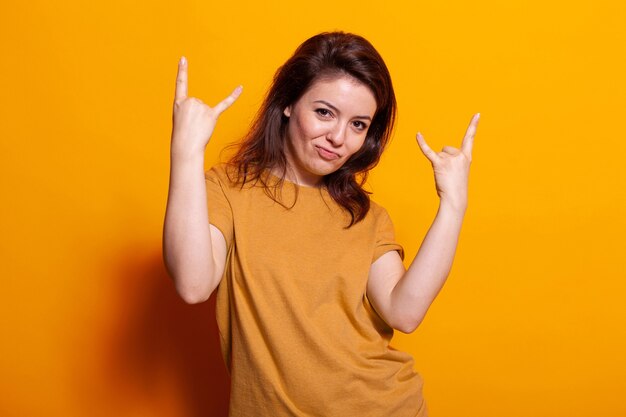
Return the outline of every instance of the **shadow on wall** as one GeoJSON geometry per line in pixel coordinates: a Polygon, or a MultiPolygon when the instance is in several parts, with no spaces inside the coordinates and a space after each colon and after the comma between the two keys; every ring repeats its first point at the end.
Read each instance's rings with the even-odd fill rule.
{"type": "Polygon", "coordinates": [[[147,411],[159,404],[183,403],[172,407],[184,410],[185,416],[204,417],[209,416],[224,417],[228,415],[229,390],[230,380],[220,351],[219,336],[215,315],[215,292],[207,302],[195,305],[187,305],[177,294],[174,286],[164,267],[160,252],[142,262],[140,256],[128,259],[117,279],[120,284],[118,297],[124,301],[108,336],[109,355],[103,363],[108,380],[114,385],[107,387],[115,392],[115,397],[135,410],[142,408],[147,411]]]}

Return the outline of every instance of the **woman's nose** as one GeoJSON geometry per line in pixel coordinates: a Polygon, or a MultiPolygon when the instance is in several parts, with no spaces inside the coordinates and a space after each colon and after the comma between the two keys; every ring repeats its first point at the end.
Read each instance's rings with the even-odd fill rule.
{"type": "Polygon", "coordinates": [[[335,146],[339,146],[343,143],[345,139],[346,129],[346,125],[341,123],[337,123],[331,128],[330,128],[326,136],[327,140],[328,140],[335,146]]]}

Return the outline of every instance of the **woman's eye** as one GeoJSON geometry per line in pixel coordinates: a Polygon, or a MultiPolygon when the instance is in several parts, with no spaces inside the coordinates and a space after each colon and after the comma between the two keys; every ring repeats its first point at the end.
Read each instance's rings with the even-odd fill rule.
{"type": "Polygon", "coordinates": [[[320,108],[315,111],[320,115],[324,117],[325,117],[331,116],[331,112],[328,109],[320,108]]]}
{"type": "Polygon", "coordinates": [[[354,124],[355,127],[360,130],[363,130],[367,128],[367,126],[364,122],[360,121],[355,121],[354,124]]]}

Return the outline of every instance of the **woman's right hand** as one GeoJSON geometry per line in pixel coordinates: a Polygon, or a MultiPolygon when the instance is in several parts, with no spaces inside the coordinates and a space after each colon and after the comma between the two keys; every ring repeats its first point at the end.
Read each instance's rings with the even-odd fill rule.
{"type": "Polygon", "coordinates": [[[179,62],[177,75],[173,113],[173,125],[171,143],[171,152],[173,156],[190,157],[199,155],[203,157],[207,145],[215,127],[219,115],[234,103],[241,93],[243,86],[238,86],[229,96],[212,108],[205,104],[200,99],[193,97],[188,97],[188,65],[186,60],[183,56],[179,62]]]}

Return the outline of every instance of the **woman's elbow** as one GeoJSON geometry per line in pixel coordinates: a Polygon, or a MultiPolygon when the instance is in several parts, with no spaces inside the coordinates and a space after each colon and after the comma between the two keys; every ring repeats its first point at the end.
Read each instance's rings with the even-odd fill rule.
{"type": "Polygon", "coordinates": [[[206,301],[209,298],[207,297],[182,297],[185,302],[186,303],[191,305],[195,304],[199,304],[206,301]]]}
{"type": "Polygon", "coordinates": [[[165,264],[168,274],[174,283],[178,295],[188,304],[197,304],[208,300],[213,291],[217,286],[214,279],[198,278],[211,274],[203,273],[199,273],[195,271],[188,271],[184,272],[179,269],[173,268],[171,263],[166,260],[165,264]]]}
{"type": "Polygon", "coordinates": [[[179,280],[174,279],[177,293],[187,304],[199,304],[209,299],[215,288],[216,287],[207,283],[203,282],[199,284],[197,283],[193,285],[185,284],[193,281],[181,279],[179,280]]]}
{"type": "Polygon", "coordinates": [[[188,304],[198,304],[208,300],[211,294],[203,293],[195,291],[184,291],[178,290],[179,296],[188,304]]]}
{"type": "Polygon", "coordinates": [[[418,317],[410,318],[399,322],[392,327],[397,330],[401,332],[406,334],[410,334],[414,332],[419,326],[423,319],[423,315],[418,317]]]}

